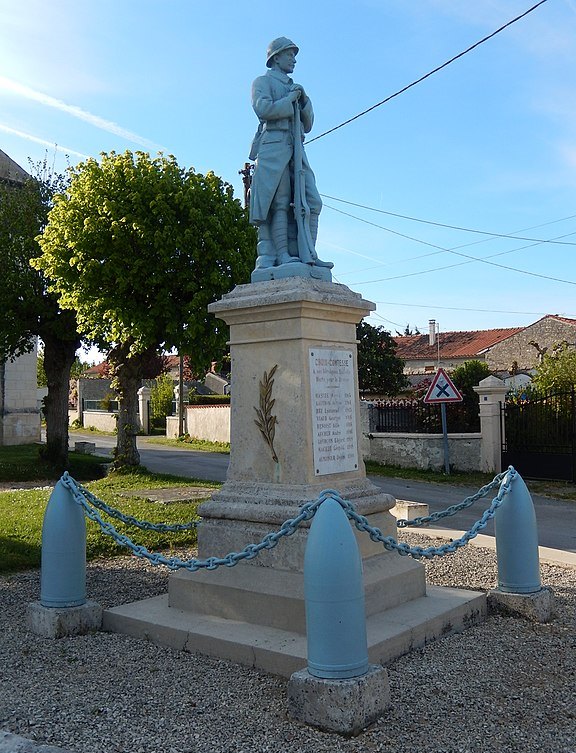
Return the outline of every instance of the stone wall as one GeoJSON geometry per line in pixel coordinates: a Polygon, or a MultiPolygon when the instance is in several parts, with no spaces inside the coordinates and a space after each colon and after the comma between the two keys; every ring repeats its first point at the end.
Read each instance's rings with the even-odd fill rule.
{"type": "Polygon", "coordinates": [[[564,341],[576,346],[576,325],[561,321],[552,317],[545,317],[505,340],[492,346],[485,356],[486,362],[492,371],[505,371],[510,369],[515,360],[521,369],[529,369],[536,368],[539,363],[539,351],[529,343],[533,340],[541,349],[546,348],[551,351],[553,346],[564,341]]]}
{"type": "Polygon", "coordinates": [[[0,364],[0,445],[15,445],[36,442],[40,442],[40,414],[37,401],[37,351],[36,346],[32,351],[11,361],[0,364]]]}
{"type": "MultiPolygon", "coordinates": [[[[185,406],[185,432],[194,438],[217,442],[230,442],[230,405],[197,405],[195,406],[185,406]]],[[[178,438],[178,416],[167,417],[166,437],[178,438]]]]}
{"type": "MultiPolygon", "coordinates": [[[[373,433],[368,438],[368,454],[364,458],[386,465],[393,465],[408,468],[439,471],[444,471],[444,453],[443,436],[439,434],[382,433],[373,433]]],[[[460,471],[480,471],[481,451],[481,433],[448,434],[450,467],[460,471]]]]}
{"type": "Polygon", "coordinates": [[[82,423],[83,427],[88,428],[92,427],[101,431],[114,432],[117,427],[117,414],[106,411],[84,411],[82,415],[82,423]]]}

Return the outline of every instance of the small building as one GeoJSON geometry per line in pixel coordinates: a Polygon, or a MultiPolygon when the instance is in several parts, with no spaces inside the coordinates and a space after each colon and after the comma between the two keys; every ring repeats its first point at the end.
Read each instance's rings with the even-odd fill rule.
{"type": "MultiPolygon", "coordinates": [[[[40,413],[37,403],[37,346],[36,341],[32,350],[25,355],[0,363],[0,446],[31,443],[40,441],[40,413]]],[[[29,176],[26,172],[5,153],[0,150],[0,182],[17,190],[29,176]]]]}
{"type": "Polygon", "coordinates": [[[437,332],[435,321],[430,320],[430,334],[393,337],[397,346],[396,355],[405,362],[404,373],[408,376],[433,374],[439,365],[450,371],[470,360],[484,361],[492,371],[507,374],[533,371],[545,355],[563,342],[576,347],[576,320],[556,315],[547,315],[527,327],[519,327],[469,331],[437,332]]]}

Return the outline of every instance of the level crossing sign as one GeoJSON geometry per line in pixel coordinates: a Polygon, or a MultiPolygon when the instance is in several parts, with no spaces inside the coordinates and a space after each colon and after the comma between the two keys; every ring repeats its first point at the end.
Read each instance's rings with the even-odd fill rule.
{"type": "Polygon", "coordinates": [[[451,403],[460,402],[463,400],[462,396],[443,368],[439,367],[431,384],[423,400],[425,403],[432,404],[451,403]]]}

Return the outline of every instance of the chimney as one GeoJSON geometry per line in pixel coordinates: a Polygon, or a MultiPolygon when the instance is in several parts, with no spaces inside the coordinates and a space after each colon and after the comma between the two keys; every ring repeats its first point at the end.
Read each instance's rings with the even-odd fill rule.
{"type": "Polygon", "coordinates": [[[429,346],[434,346],[436,341],[436,323],[435,319],[430,319],[429,322],[429,346]]]}

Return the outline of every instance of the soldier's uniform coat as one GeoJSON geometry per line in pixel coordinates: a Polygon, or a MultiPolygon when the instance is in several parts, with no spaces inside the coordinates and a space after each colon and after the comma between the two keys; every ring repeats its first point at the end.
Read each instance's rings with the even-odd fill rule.
{"type": "MultiPolygon", "coordinates": [[[[257,160],[252,180],[250,198],[250,221],[255,224],[265,222],[284,172],[288,167],[293,155],[294,103],[287,98],[294,80],[278,69],[273,69],[255,80],[252,87],[252,106],[260,121],[260,125],[252,143],[250,158],[257,160]]],[[[303,163],[305,171],[306,197],[311,209],[319,213],[322,203],[315,185],[314,177],[304,152],[303,163]]],[[[301,138],[312,129],[314,117],[311,101],[309,97],[304,107],[300,107],[301,138]]],[[[292,197],[281,197],[282,201],[290,203],[292,197]]]]}

